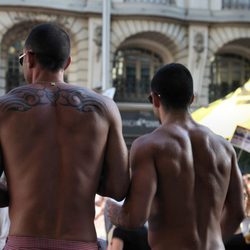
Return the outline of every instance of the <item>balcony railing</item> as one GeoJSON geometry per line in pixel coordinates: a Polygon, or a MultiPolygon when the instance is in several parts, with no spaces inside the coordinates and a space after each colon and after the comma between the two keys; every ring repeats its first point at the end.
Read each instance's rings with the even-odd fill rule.
{"type": "Polygon", "coordinates": [[[222,8],[225,9],[250,9],[250,0],[223,0],[222,3],[222,8]]]}
{"type": "Polygon", "coordinates": [[[169,5],[173,5],[177,4],[175,2],[175,0],[124,0],[124,2],[131,2],[136,3],[134,2],[141,3],[145,3],[160,4],[169,5]]]}

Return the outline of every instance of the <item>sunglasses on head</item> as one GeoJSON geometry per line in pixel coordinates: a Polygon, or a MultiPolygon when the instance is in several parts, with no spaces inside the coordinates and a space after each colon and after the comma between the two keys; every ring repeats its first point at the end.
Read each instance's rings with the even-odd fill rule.
{"type": "Polygon", "coordinates": [[[28,55],[27,54],[27,53],[34,54],[35,54],[35,53],[31,51],[28,51],[20,55],[19,56],[19,62],[21,66],[23,66],[23,62],[24,56],[28,55]]]}
{"type": "Polygon", "coordinates": [[[26,54],[27,53],[22,53],[24,54],[19,55],[19,63],[22,67],[23,65],[23,59],[26,54]]]}
{"type": "Polygon", "coordinates": [[[153,103],[153,99],[151,93],[147,98],[150,103],[152,104],[153,103]]]}
{"type": "Polygon", "coordinates": [[[152,94],[154,94],[158,96],[159,98],[160,96],[160,94],[158,94],[154,92],[150,94],[147,98],[150,103],[153,104],[153,99],[152,94]]]}

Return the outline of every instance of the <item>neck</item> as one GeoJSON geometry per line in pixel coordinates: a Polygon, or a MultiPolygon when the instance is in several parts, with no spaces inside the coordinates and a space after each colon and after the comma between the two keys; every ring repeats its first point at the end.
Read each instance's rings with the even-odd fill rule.
{"type": "Polygon", "coordinates": [[[167,124],[171,123],[176,122],[184,123],[188,121],[192,118],[188,110],[173,110],[169,111],[164,111],[160,113],[160,118],[161,124],[167,124]]]}
{"type": "Polygon", "coordinates": [[[54,86],[57,84],[62,83],[66,83],[63,81],[58,81],[50,80],[52,81],[48,80],[38,80],[32,83],[33,84],[49,85],[54,86]]]}
{"type": "Polygon", "coordinates": [[[57,83],[64,83],[64,71],[62,70],[55,72],[53,72],[45,70],[40,69],[33,73],[30,83],[33,84],[37,83],[40,84],[49,84],[53,85],[57,83]]]}

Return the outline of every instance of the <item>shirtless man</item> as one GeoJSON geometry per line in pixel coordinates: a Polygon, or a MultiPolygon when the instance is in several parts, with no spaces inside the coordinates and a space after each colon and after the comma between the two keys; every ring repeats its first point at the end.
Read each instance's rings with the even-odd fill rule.
{"type": "MultiPolygon", "coordinates": [[[[0,98],[0,138],[3,167],[7,180],[11,226],[5,250],[21,248],[26,249],[76,249],[83,250],[98,249],[97,238],[94,225],[95,207],[95,193],[113,198],[117,200],[122,200],[126,194],[129,182],[128,160],[127,149],[122,134],[122,127],[120,115],[116,105],[112,100],[86,89],[64,83],[64,70],[70,65],[70,39],[66,32],[54,24],[48,23],[34,27],[27,39],[20,59],[27,85],[16,88],[0,98]]],[[[2,188],[0,196],[1,206],[5,205],[8,200],[2,188]]]]}
{"type": "Polygon", "coordinates": [[[153,250],[220,250],[224,249],[223,241],[230,237],[238,227],[244,216],[243,205],[241,176],[233,147],[225,140],[212,132],[207,128],[196,123],[188,112],[188,108],[193,99],[193,81],[190,72],[182,64],[168,64],[160,69],[152,79],[150,99],[153,105],[154,112],[161,122],[161,126],[153,132],[137,139],[133,144],[131,149],[130,162],[132,170],[132,179],[130,190],[122,208],[113,203],[108,204],[110,220],[116,225],[127,228],[134,228],[143,225],[148,218],[149,225],[149,244],[153,250]]]}

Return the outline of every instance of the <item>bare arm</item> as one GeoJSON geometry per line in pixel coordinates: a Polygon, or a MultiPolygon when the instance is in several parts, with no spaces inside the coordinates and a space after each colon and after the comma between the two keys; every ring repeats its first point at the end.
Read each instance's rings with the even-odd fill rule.
{"type": "Polygon", "coordinates": [[[109,100],[110,118],[110,125],[109,134],[107,140],[107,145],[106,149],[104,162],[103,171],[101,178],[101,182],[99,186],[98,193],[103,196],[107,196],[115,199],[119,201],[123,199],[127,193],[129,182],[128,154],[127,149],[122,133],[122,124],[120,114],[117,107],[113,101],[109,100]]]}
{"type": "Polygon", "coordinates": [[[233,235],[239,226],[239,225],[242,221],[244,217],[243,196],[243,187],[242,178],[237,162],[236,157],[234,152],[232,159],[232,163],[230,181],[226,198],[223,210],[221,222],[221,227],[223,240],[226,241],[229,237],[233,235]]]}
{"type": "Polygon", "coordinates": [[[157,189],[157,175],[155,169],[153,156],[151,146],[143,146],[143,139],[141,140],[139,139],[133,143],[131,150],[130,161],[132,172],[132,179],[128,195],[122,207],[115,204],[110,204],[109,209],[109,215],[112,223],[118,226],[126,228],[136,228],[144,225],[150,214],[151,206],[153,200],[157,189]]]}

